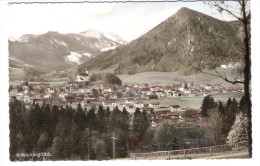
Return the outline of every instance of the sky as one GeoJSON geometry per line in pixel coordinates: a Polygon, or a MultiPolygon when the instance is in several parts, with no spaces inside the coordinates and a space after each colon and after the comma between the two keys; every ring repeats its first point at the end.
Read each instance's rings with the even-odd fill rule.
{"type": "Polygon", "coordinates": [[[119,35],[123,39],[129,42],[133,40],[152,29],[154,27],[178,11],[181,7],[185,7],[202,12],[222,20],[232,20],[233,18],[229,16],[220,14],[209,7],[202,2],[159,2],[157,3],[99,3],[61,4],[8,4],[8,35],[11,37],[18,38],[24,34],[42,34],[51,31],[56,31],[60,33],[77,33],[92,29],[101,32],[112,32],[119,35]]]}
{"type": "MultiPolygon", "coordinates": [[[[57,22],[52,20],[54,16],[50,17],[51,13],[59,14],[62,16],[70,14],[72,18],[75,13],[81,13],[77,10],[71,12],[72,8],[67,12],[63,10],[54,9],[56,12],[50,10],[37,8],[38,9],[33,12],[25,6],[19,5],[8,6],[4,1],[0,0],[0,68],[1,74],[0,93],[1,91],[0,100],[1,104],[0,119],[0,165],[30,165],[35,166],[34,162],[13,163],[9,161],[9,114],[8,109],[9,95],[7,90],[9,86],[8,82],[8,43],[7,39],[8,35],[18,36],[22,34],[31,33],[44,33],[50,30],[54,30],[66,33],[71,32],[83,31],[87,29],[90,24],[90,20],[88,20],[88,25],[86,20],[80,20],[86,23],[81,28],[80,25],[74,26],[77,21],[76,20],[80,21],[79,17],[71,20],[65,21],[67,26],[61,25],[61,21],[57,22]],[[34,19],[29,14],[33,13],[34,19]],[[41,20],[34,18],[45,18],[41,20]],[[58,28],[59,23],[62,28],[58,28]],[[51,21],[54,25],[50,26],[51,21]],[[25,13],[29,13],[27,17],[25,13]],[[13,25],[11,23],[13,17],[13,25]],[[9,24],[7,27],[8,22],[9,20],[9,24]],[[14,26],[12,29],[11,25],[14,26]]],[[[260,41],[260,25],[259,20],[260,16],[260,12],[259,8],[260,4],[260,0],[252,0],[252,37],[252,89],[253,128],[253,159],[241,160],[240,159],[232,160],[212,160],[175,160],[173,164],[180,165],[193,165],[197,166],[209,165],[213,166],[226,165],[234,165],[238,166],[253,165],[260,165],[260,141],[260,132],[254,132],[255,131],[259,131],[260,121],[259,122],[260,113],[259,115],[260,104],[259,100],[260,96],[260,81],[259,74],[260,68],[259,61],[260,49],[259,45],[260,41]]],[[[126,30],[121,32],[116,28],[120,25],[117,24],[112,32],[119,32],[121,36],[131,40],[146,31],[144,30],[139,30],[139,33],[129,33],[133,30],[128,28],[126,23],[126,30]]],[[[140,161],[140,165],[172,165],[169,161],[154,161],[150,162],[140,161]]],[[[132,166],[137,163],[132,161],[122,162],[116,162],[111,163],[116,166],[121,166],[123,165],[132,166]]],[[[86,165],[86,162],[73,162],[63,161],[62,165],[71,165],[76,163],[76,165],[86,165]]],[[[38,162],[39,165],[61,165],[62,162],[38,162]]],[[[95,163],[89,161],[90,165],[106,165],[108,164],[101,161],[95,163]]],[[[160,12],[162,8],[166,10],[168,5],[157,5],[156,3],[155,7],[161,7],[156,13],[160,12]]],[[[199,7],[193,9],[205,12],[206,9],[202,7],[202,4],[198,4],[199,7]]],[[[169,7],[172,13],[168,13],[171,15],[177,10],[172,7],[169,7]]],[[[153,23],[156,24],[165,18],[161,18],[153,23]]],[[[99,28],[102,31],[106,31],[105,26],[99,28]]],[[[144,26],[148,24],[147,22],[139,23],[144,26]]],[[[153,24],[152,24],[145,30],[149,30],[153,24]]],[[[196,6],[195,2],[190,5],[196,6]]],[[[122,27],[124,22],[120,22],[122,27]]],[[[178,9],[179,6],[175,3],[178,9]]],[[[113,25],[109,24],[106,27],[113,25]]],[[[123,10],[121,13],[125,13],[123,10]]]]}

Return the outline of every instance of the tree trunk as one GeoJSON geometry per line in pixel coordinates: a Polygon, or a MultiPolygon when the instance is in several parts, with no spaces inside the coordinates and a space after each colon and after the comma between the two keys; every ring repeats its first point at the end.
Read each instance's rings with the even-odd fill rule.
{"type": "Polygon", "coordinates": [[[251,71],[251,65],[250,50],[249,43],[248,24],[248,19],[246,15],[245,7],[245,3],[246,2],[242,1],[243,23],[244,33],[244,39],[245,53],[244,58],[245,62],[244,73],[244,95],[246,100],[247,106],[248,125],[248,143],[249,157],[252,158],[252,121],[251,123],[252,117],[252,113],[251,106],[252,106],[250,93],[250,89],[251,71]]]}

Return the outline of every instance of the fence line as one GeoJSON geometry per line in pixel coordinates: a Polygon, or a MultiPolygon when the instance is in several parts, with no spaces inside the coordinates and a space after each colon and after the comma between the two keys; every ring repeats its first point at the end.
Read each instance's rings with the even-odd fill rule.
{"type": "Polygon", "coordinates": [[[247,141],[245,142],[231,143],[213,146],[204,147],[187,149],[176,150],[166,151],[161,151],[145,153],[130,153],[130,159],[134,160],[141,159],[166,159],[168,160],[173,159],[177,159],[196,158],[208,156],[212,156],[211,155],[225,152],[232,151],[237,151],[244,150],[248,148],[248,143],[247,141]]]}

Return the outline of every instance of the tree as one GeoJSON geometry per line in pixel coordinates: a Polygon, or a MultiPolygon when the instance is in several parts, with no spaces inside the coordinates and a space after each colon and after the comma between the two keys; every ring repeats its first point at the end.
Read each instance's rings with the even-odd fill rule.
{"type": "Polygon", "coordinates": [[[115,75],[111,73],[107,73],[104,77],[104,82],[108,84],[117,85],[121,85],[122,84],[122,80],[115,75]]]}
{"type": "Polygon", "coordinates": [[[222,143],[222,132],[223,120],[222,116],[218,110],[216,109],[212,109],[208,112],[208,116],[203,118],[203,127],[204,129],[207,133],[210,139],[212,144],[214,145],[218,145],[218,144],[222,143]]]}
{"type": "Polygon", "coordinates": [[[216,103],[214,101],[213,97],[210,96],[210,95],[206,95],[208,96],[205,96],[202,103],[201,112],[202,117],[207,117],[208,115],[208,111],[216,107],[216,103]]]}
{"type": "Polygon", "coordinates": [[[251,0],[237,0],[237,5],[239,9],[239,11],[240,12],[232,10],[235,8],[231,7],[229,3],[225,3],[225,1],[221,1],[215,2],[217,1],[208,2],[209,4],[219,10],[220,13],[225,12],[232,16],[238,20],[239,20],[242,25],[243,35],[244,51],[243,49],[244,55],[244,62],[245,62],[243,75],[244,73],[244,80],[242,81],[232,81],[221,75],[217,72],[218,76],[228,82],[234,84],[242,83],[244,86],[244,95],[246,102],[247,109],[248,125],[248,132],[249,156],[251,159],[252,155],[252,121],[251,123],[252,115],[252,111],[251,109],[252,105],[250,95],[251,74],[251,55],[250,50],[251,36],[249,27],[251,18],[250,1],[251,0]]]}
{"type": "Polygon", "coordinates": [[[236,118],[234,123],[229,133],[228,134],[227,141],[228,143],[239,142],[246,141],[248,140],[247,133],[247,124],[248,126],[247,118],[241,111],[240,113],[236,115],[236,118]]]}
{"type": "Polygon", "coordinates": [[[124,106],[122,113],[121,114],[121,127],[120,127],[123,131],[128,132],[129,130],[129,115],[124,106]]]}
{"type": "Polygon", "coordinates": [[[102,139],[100,133],[95,131],[94,133],[93,131],[92,139],[96,141],[93,141],[93,146],[92,144],[94,159],[101,160],[105,158],[107,154],[106,155],[107,147],[105,141],[102,139]]]}
{"type": "Polygon", "coordinates": [[[174,137],[175,139],[175,128],[172,126],[168,126],[170,127],[164,127],[158,128],[155,132],[154,141],[158,148],[158,150],[171,150],[176,141],[175,141],[174,137]]]}
{"type": "Polygon", "coordinates": [[[239,109],[242,113],[247,114],[248,113],[247,108],[246,100],[244,96],[243,95],[239,103],[239,109]]]}
{"type": "Polygon", "coordinates": [[[99,94],[97,89],[93,88],[92,91],[93,94],[96,100],[99,96],[99,94]]]}
{"type": "Polygon", "coordinates": [[[192,81],[190,86],[193,87],[194,85],[193,81],[192,81]]]}
{"type": "Polygon", "coordinates": [[[97,127],[97,117],[95,113],[95,108],[91,108],[88,112],[86,118],[87,123],[87,127],[91,130],[95,130],[97,127]]]}
{"type": "Polygon", "coordinates": [[[227,110],[227,111],[224,116],[224,120],[223,123],[224,123],[223,125],[222,132],[224,135],[228,134],[234,122],[235,118],[235,112],[230,111],[232,110],[227,110]]]}
{"type": "Polygon", "coordinates": [[[81,106],[81,104],[78,104],[74,117],[75,122],[81,131],[84,131],[86,127],[87,123],[86,121],[86,117],[84,112],[81,106]]]}
{"type": "Polygon", "coordinates": [[[90,81],[92,82],[96,82],[97,80],[97,76],[94,72],[90,77],[90,81]]]}
{"type": "Polygon", "coordinates": [[[9,92],[12,91],[13,87],[11,84],[9,87],[9,92]]]}
{"type": "Polygon", "coordinates": [[[134,133],[138,135],[141,142],[143,140],[143,136],[149,127],[149,123],[146,112],[145,111],[141,112],[139,108],[137,107],[134,114],[133,121],[133,127],[134,133]]]}
{"type": "Polygon", "coordinates": [[[219,101],[218,106],[218,110],[221,114],[223,117],[225,114],[225,109],[221,101],[219,101]]]}
{"type": "Polygon", "coordinates": [[[97,113],[97,126],[98,124],[97,130],[101,133],[106,132],[107,130],[107,126],[105,116],[105,112],[103,108],[104,107],[100,105],[97,113]]]}
{"type": "Polygon", "coordinates": [[[135,135],[131,135],[129,139],[129,145],[130,149],[133,149],[135,153],[135,147],[139,145],[140,141],[139,136],[135,135]]]}
{"type": "Polygon", "coordinates": [[[113,131],[120,128],[121,122],[121,113],[119,109],[117,108],[119,107],[115,107],[113,110],[111,117],[111,128],[113,131]]]}
{"type": "Polygon", "coordinates": [[[184,88],[187,89],[188,89],[188,86],[186,82],[184,84],[184,88]]]}

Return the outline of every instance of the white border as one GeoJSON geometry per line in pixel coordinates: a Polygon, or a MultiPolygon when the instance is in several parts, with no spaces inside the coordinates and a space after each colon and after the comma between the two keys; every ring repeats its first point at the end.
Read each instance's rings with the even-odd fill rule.
{"type": "MultiPolygon", "coordinates": [[[[260,28],[259,23],[260,13],[259,9],[260,5],[260,0],[251,0],[252,14],[252,103],[253,113],[252,111],[253,129],[253,158],[244,160],[196,160],[188,161],[190,160],[158,161],[105,161],[99,162],[95,161],[87,162],[81,162],[79,161],[75,162],[71,161],[59,162],[9,162],[9,124],[8,99],[8,38],[7,34],[8,30],[6,24],[7,26],[7,3],[11,1],[1,1],[0,4],[0,60],[1,76],[0,93],[1,91],[0,99],[1,103],[0,116],[0,158],[1,165],[7,166],[8,165],[51,165],[69,165],[73,164],[80,165],[84,165],[88,164],[93,165],[137,165],[141,164],[154,165],[159,165],[163,164],[168,165],[195,165],[221,165],[219,164],[228,165],[260,165],[260,157],[259,149],[260,147],[259,142],[260,138],[259,136],[260,118],[259,114],[260,84],[259,78],[260,66],[258,63],[260,54],[260,32],[259,34],[260,28]]],[[[24,0],[28,2],[33,0],[24,0]]],[[[42,1],[40,0],[34,0],[35,1],[42,1]]],[[[63,1],[61,0],[55,0],[58,1],[63,1]]],[[[67,1],[69,0],[62,0],[67,1]]]]}

